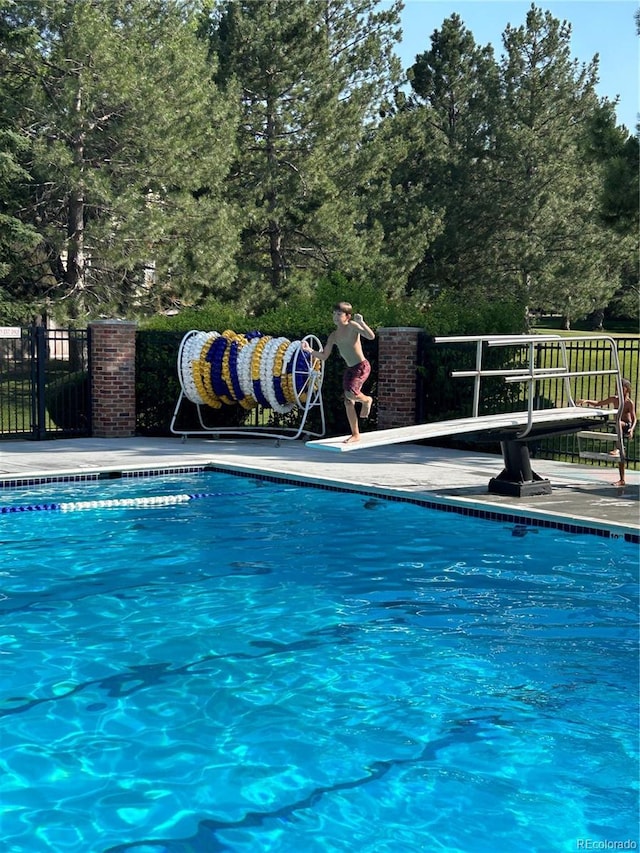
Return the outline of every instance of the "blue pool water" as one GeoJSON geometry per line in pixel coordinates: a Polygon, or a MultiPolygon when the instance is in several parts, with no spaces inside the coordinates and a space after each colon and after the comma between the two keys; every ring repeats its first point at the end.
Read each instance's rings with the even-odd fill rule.
{"type": "Polygon", "coordinates": [[[65,487],[58,485],[0,494],[4,506],[181,494],[209,495],[178,504],[4,513],[1,517],[0,835],[5,853],[208,853],[221,850],[237,853],[425,853],[509,853],[638,848],[638,548],[626,542],[474,519],[381,499],[210,473],[65,487]]]}

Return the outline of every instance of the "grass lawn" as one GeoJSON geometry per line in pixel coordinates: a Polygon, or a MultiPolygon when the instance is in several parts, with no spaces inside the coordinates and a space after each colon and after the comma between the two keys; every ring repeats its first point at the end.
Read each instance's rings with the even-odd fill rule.
{"type": "Polygon", "coordinates": [[[532,332],[543,334],[560,334],[567,337],[585,335],[608,335],[612,337],[633,337],[640,338],[640,325],[631,321],[609,321],[606,327],[600,331],[593,330],[588,323],[584,321],[573,324],[572,329],[568,331],[562,328],[562,318],[558,316],[544,316],[537,319],[532,326],[532,332]]]}
{"type": "Polygon", "coordinates": [[[29,378],[23,379],[15,377],[7,381],[0,380],[0,433],[30,433],[31,415],[31,390],[29,378]]]}

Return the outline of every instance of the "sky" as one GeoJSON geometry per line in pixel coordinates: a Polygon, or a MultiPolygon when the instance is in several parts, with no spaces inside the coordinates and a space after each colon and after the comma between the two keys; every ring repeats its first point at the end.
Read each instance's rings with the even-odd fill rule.
{"type": "MultiPolygon", "coordinates": [[[[613,100],[618,96],[617,118],[619,124],[624,124],[630,133],[635,132],[640,106],[640,38],[636,33],[634,14],[639,5],[637,0],[536,0],[537,7],[550,12],[556,19],[568,21],[572,25],[571,46],[572,57],[582,63],[589,63],[595,54],[600,54],[599,83],[596,89],[599,96],[613,100]]],[[[433,30],[440,29],[443,21],[454,13],[458,14],[478,45],[492,44],[497,60],[503,53],[501,36],[507,24],[517,27],[524,25],[532,0],[409,0],[405,0],[405,8],[402,14],[403,39],[396,49],[405,69],[414,64],[416,55],[430,49],[433,30]]]]}

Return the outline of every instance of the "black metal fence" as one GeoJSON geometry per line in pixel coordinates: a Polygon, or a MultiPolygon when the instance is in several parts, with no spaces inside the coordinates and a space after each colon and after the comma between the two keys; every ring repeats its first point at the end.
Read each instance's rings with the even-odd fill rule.
{"type": "Polygon", "coordinates": [[[4,329],[5,336],[0,336],[0,439],[25,438],[36,440],[48,438],[90,436],[91,430],[89,347],[89,331],[85,329],[46,329],[40,325],[16,330],[4,329]]]}
{"type": "MultiPolygon", "coordinates": [[[[575,433],[545,439],[531,449],[539,458],[560,459],[575,462],[579,461],[584,464],[585,460],[579,458],[579,440],[575,433]]],[[[586,371],[598,368],[605,370],[615,367],[608,359],[609,351],[605,342],[597,340],[583,342],[575,351],[571,365],[571,370],[586,371]]],[[[636,398],[640,378],[639,373],[639,360],[640,340],[636,338],[618,338],[615,343],[622,376],[632,383],[632,398],[636,398]]],[[[592,375],[575,379],[574,393],[575,399],[587,399],[602,400],[617,393],[613,376],[592,375]]],[[[636,468],[640,459],[640,444],[639,435],[635,434],[633,440],[628,442],[626,450],[628,467],[636,468]]],[[[541,364],[548,366],[559,366],[552,362],[549,345],[540,345],[539,359],[541,364]]],[[[543,405],[548,402],[549,380],[541,385],[539,392],[543,405]]],[[[615,459],[610,462],[599,460],[589,460],[589,464],[593,464],[599,467],[615,463],[615,459]]],[[[615,416],[615,409],[612,407],[612,422],[615,416]]]]}
{"type": "MultiPolygon", "coordinates": [[[[35,326],[21,329],[18,336],[0,337],[0,439],[20,437],[34,439],[91,435],[91,417],[89,346],[90,330],[74,329],[53,330],[35,326]]],[[[176,358],[182,334],[146,332],[137,334],[137,430],[139,434],[168,435],[171,418],[179,392],[176,358]]],[[[474,352],[472,347],[435,345],[423,336],[418,357],[419,388],[416,422],[422,423],[468,416],[473,380],[451,379],[451,371],[473,368],[474,352]]],[[[334,434],[346,429],[340,386],[341,363],[334,357],[327,364],[323,393],[328,432],[334,434]]],[[[488,381],[481,414],[518,410],[523,407],[519,387],[497,379],[488,381]]],[[[617,338],[617,352],[623,376],[631,381],[635,400],[640,380],[640,338],[617,338]]],[[[544,440],[531,448],[532,455],[578,462],[579,450],[576,435],[562,435],[544,440]]],[[[572,370],[587,371],[610,366],[603,363],[606,346],[595,337],[571,348],[572,370]]],[[[612,376],[588,375],[574,380],[574,398],[602,399],[616,392],[612,376]]],[[[558,348],[542,342],[536,345],[537,367],[556,367],[558,348]]],[[[555,405],[550,380],[542,380],[536,390],[538,406],[555,405]]],[[[374,395],[377,383],[377,342],[365,342],[365,355],[372,361],[371,390],[374,395]]],[[[640,457],[640,442],[637,435],[627,448],[629,467],[637,467],[640,457]]],[[[456,446],[456,438],[438,440],[439,444],[456,446]]],[[[375,428],[375,405],[370,425],[375,428]]],[[[498,349],[491,357],[500,358],[498,349]]]]}

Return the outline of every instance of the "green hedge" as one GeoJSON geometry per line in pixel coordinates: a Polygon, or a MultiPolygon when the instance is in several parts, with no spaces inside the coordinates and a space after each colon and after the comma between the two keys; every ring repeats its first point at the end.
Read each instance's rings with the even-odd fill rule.
{"type": "MultiPolygon", "coordinates": [[[[137,428],[140,435],[170,435],[170,423],[180,392],[177,365],[178,350],[184,334],[190,330],[246,333],[257,330],[265,334],[297,340],[314,333],[323,344],[333,328],[332,307],[338,301],[350,301],[355,312],[361,312],[371,328],[406,326],[421,328],[429,335],[515,333],[524,331],[524,311],[522,306],[508,302],[490,304],[444,292],[429,305],[423,305],[409,297],[401,301],[390,301],[379,291],[368,285],[348,280],[339,274],[332,274],[318,284],[312,297],[293,299],[260,316],[246,316],[227,304],[211,302],[201,310],[189,310],[172,317],[157,317],[142,324],[137,334],[137,428]]],[[[323,396],[327,435],[348,433],[348,424],[342,401],[341,379],[344,365],[336,354],[326,363],[323,396]]],[[[246,425],[251,418],[240,406],[223,406],[221,410],[206,410],[207,425],[226,426],[246,425]]],[[[443,364],[428,376],[429,392],[449,404],[448,377],[443,364]]],[[[373,367],[367,390],[376,398],[378,367],[377,341],[363,341],[364,352],[373,367]]],[[[177,430],[200,429],[196,408],[187,401],[181,407],[181,419],[176,424],[177,430]]],[[[319,412],[312,410],[309,421],[310,428],[319,431],[319,412]]],[[[375,428],[377,415],[375,404],[367,428],[375,428]]]]}
{"type": "Polygon", "coordinates": [[[526,331],[524,306],[508,300],[493,303],[445,290],[427,306],[411,296],[398,300],[388,300],[383,293],[370,285],[348,280],[337,272],[319,282],[313,294],[308,298],[299,297],[283,302],[278,308],[261,315],[247,316],[228,304],[212,301],[199,310],[190,309],[173,316],[158,316],[144,322],[140,328],[146,330],[186,332],[193,329],[204,331],[222,331],[229,329],[241,333],[258,330],[265,334],[277,336],[284,335],[294,340],[312,333],[322,338],[333,330],[332,309],[335,302],[348,301],[353,305],[354,312],[362,313],[371,328],[402,326],[422,327],[430,335],[519,333],[526,331]]]}
{"type": "Polygon", "coordinates": [[[89,377],[86,371],[79,371],[73,374],[65,376],[63,381],[48,385],[45,392],[45,404],[49,418],[54,425],[62,430],[71,432],[78,431],[83,431],[87,429],[89,398],[89,377]]]}

